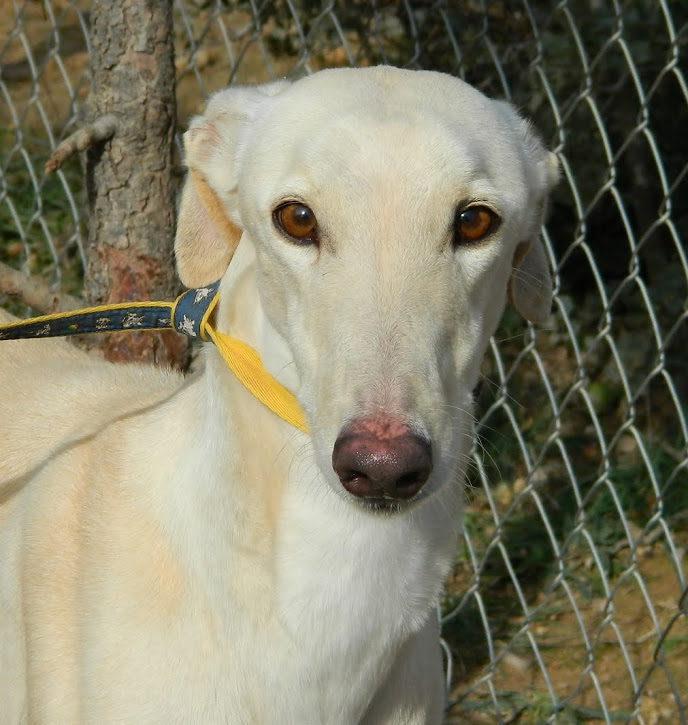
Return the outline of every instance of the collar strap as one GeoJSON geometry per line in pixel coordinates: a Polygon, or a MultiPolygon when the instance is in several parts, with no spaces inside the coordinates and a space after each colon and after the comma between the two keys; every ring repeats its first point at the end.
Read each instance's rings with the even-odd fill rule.
{"type": "Polygon", "coordinates": [[[266,371],[257,352],[241,341],[216,331],[209,320],[219,300],[219,281],[205,287],[187,290],[173,302],[151,302],[123,303],[86,308],[78,311],[52,314],[0,325],[0,340],[12,340],[122,331],[173,329],[192,338],[213,342],[227,365],[242,384],[269,409],[285,421],[305,433],[310,433],[304,415],[295,396],[266,371]]]}

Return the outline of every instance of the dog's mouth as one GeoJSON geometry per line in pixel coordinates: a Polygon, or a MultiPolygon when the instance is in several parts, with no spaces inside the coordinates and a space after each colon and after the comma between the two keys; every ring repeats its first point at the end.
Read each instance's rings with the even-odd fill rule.
{"type": "Polygon", "coordinates": [[[402,500],[390,498],[380,497],[360,499],[354,499],[358,505],[359,505],[365,510],[378,515],[392,515],[404,513],[414,506],[417,500],[424,497],[419,495],[411,499],[402,500]]]}
{"type": "MultiPolygon", "coordinates": [[[[405,496],[403,490],[395,490],[393,494],[389,494],[378,488],[374,494],[361,495],[356,486],[355,481],[341,481],[343,489],[349,494],[348,498],[362,509],[375,514],[386,515],[392,515],[404,513],[416,506],[419,502],[427,498],[430,486],[417,489],[415,483],[410,483],[405,496]]],[[[368,482],[364,482],[362,486],[367,487],[368,482]]]]}

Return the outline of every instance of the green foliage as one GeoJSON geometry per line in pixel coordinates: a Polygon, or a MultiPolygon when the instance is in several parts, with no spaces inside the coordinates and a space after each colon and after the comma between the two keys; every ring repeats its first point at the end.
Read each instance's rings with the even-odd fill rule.
{"type": "MultiPolygon", "coordinates": [[[[78,159],[71,159],[58,174],[45,175],[42,168],[47,158],[43,145],[31,143],[31,139],[23,138],[23,146],[29,153],[21,153],[13,148],[14,132],[2,130],[0,134],[0,163],[2,167],[0,194],[0,261],[18,269],[25,269],[44,278],[50,283],[58,282],[61,290],[71,294],[79,293],[83,283],[83,268],[78,246],[81,222],[75,214],[66,190],[68,189],[77,206],[82,206],[83,179],[78,159]]],[[[15,306],[9,310],[21,314],[23,308],[15,306]]]]}

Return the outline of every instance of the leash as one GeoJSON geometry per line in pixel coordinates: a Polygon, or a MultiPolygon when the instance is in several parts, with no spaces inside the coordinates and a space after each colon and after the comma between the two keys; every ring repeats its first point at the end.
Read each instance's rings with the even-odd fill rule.
{"type": "Polygon", "coordinates": [[[173,302],[154,302],[122,303],[92,307],[70,312],[52,314],[0,325],[0,340],[34,339],[94,333],[172,329],[189,337],[214,343],[225,362],[240,382],[265,406],[289,424],[305,433],[310,433],[304,415],[295,396],[268,373],[256,351],[245,343],[215,330],[209,319],[219,300],[219,281],[206,287],[187,290],[173,302]]]}

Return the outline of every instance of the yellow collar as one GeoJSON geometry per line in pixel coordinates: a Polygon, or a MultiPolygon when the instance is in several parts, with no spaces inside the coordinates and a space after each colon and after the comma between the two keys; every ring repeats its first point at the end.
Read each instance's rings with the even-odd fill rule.
{"type": "Polygon", "coordinates": [[[187,290],[173,302],[137,302],[98,306],[71,312],[59,313],[0,325],[0,340],[36,338],[119,331],[149,330],[171,328],[188,336],[212,341],[235,376],[265,406],[286,422],[305,433],[309,433],[304,414],[295,396],[268,373],[256,351],[245,343],[215,330],[209,320],[218,300],[219,281],[207,287],[187,290]]]}
{"type": "Polygon", "coordinates": [[[258,353],[252,347],[237,339],[216,331],[206,319],[201,326],[201,333],[204,338],[209,338],[215,345],[227,365],[249,392],[275,414],[291,425],[305,433],[309,433],[304,414],[295,396],[275,379],[265,368],[258,353]]]}
{"type": "Polygon", "coordinates": [[[310,432],[305,420],[305,416],[294,395],[266,371],[257,352],[252,348],[239,340],[215,331],[212,327],[206,327],[207,334],[217,348],[225,362],[237,378],[247,389],[255,397],[274,413],[291,425],[305,433],[310,432]]]}

